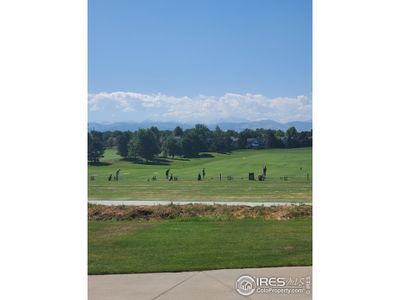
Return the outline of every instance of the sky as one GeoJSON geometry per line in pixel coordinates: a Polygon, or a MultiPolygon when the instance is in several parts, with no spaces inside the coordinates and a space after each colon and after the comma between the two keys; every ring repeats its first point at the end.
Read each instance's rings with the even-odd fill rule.
{"type": "Polygon", "coordinates": [[[226,121],[245,121],[270,119],[281,122],[311,120],[312,110],[312,29],[311,0],[99,0],[89,0],[88,83],[88,102],[89,122],[137,122],[150,120],[155,121],[196,122],[212,123],[226,121]]]}

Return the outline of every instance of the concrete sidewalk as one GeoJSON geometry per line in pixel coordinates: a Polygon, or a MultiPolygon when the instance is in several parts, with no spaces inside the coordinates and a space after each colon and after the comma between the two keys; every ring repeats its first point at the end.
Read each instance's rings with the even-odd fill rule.
{"type": "Polygon", "coordinates": [[[262,202],[240,201],[172,201],[168,201],[138,200],[88,200],[88,204],[94,204],[111,206],[115,205],[138,206],[149,206],[164,205],[168,205],[172,203],[175,205],[200,204],[209,205],[220,204],[218,205],[241,206],[262,206],[268,207],[272,206],[289,205],[302,205],[300,204],[312,205],[312,203],[308,201],[288,202],[272,202],[266,201],[262,202]]]}
{"type": "Polygon", "coordinates": [[[311,285],[303,285],[307,289],[290,294],[284,294],[283,288],[274,289],[274,293],[258,293],[257,290],[250,296],[243,296],[238,293],[235,288],[236,280],[243,275],[248,275],[252,277],[282,277],[286,280],[290,279],[295,280],[303,280],[308,277],[311,279],[312,267],[281,267],[279,268],[260,268],[238,269],[228,269],[207,271],[189,272],[167,273],[130,274],[126,275],[93,275],[89,276],[89,300],[116,300],[139,299],[157,299],[161,300],[172,299],[191,299],[195,300],[200,299],[205,299],[209,300],[216,299],[220,300],[229,299],[255,299],[290,300],[294,299],[299,300],[312,299],[311,292],[311,285]]]}

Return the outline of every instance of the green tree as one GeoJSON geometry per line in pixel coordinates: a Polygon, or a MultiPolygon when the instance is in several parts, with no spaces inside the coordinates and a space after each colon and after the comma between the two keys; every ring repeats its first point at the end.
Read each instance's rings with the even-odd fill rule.
{"type": "Polygon", "coordinates": [[[265,144],[266,148],[278,148],[281,144],[280,140],[275,136],[275,132],[274,130],[268,129],[265,133],[265,144]]]}
{"type": "Polygon", "coordinates": [[[295,127],[291,127],[286,130],[287,143],[287,147],[289,148],[293,148],[298,147],[299,143],[298,142],[298,133],[295,127]]]}
{"type": "Polygon", "coordinates": [[[277,131],[276,129],[275,136],[277,137],[281,137],[282,139],[285,135],[285,132],[279,129],[277,131]]]}
{"type": "Polygon", "coordinates": [[[202,124],[196,124],[194,130],[195,133],[198,137],[199,141],[198,148],[199,146],[198,152],[203,152],[208,151],[209,142],[211,139],[211,132],[206,125],[202,124]]]}
{"type": "Polygon", "coordinates": [[[216,152],[223,153],[230,151],[232,142],[229,134],[224,132],[217,126],[215,130],[212,134],[211,147],[210,145],[211,150],[216,152]]]}
{"type": "Polygon", "coordinates": [[[158,139],[160,138],[160,133],[159,129],[155,126],[153,126],[148,129],[151,130],[154,134],[157,140],[158,139]]]}
{"type": "Polygon", "coordinates": [[[248,138],[252,138],[256,137],[255,131],[250,129],[246,129],[239,133],[239,141],[238,139],[239,148],[243,149],[246,148],[247,148],[247,140],[248,138]]]}
{"type": "Polygon", "coordinates": [[[161,133],[157,127],[156,126],[152,126],[151,128],[150,126],[150,130],[154,133],[156,140],[157,146],[160,152],[161,146],[161,133]]]}
{"type": "Polygon", "coordinates": [[[199,136],[195,131],[194,129],[189,129],[191,130],[186,130],[182,138],[182,147],[183,155],[187,157],[191,157],[198,156],[198,155],[202,148],[202,141],[201,141],[199,136]]]}
{"type": "Polygon", "coordinates": [[[292,127],[288,128],[286,132],[286,136],[289,138],[295,138],[298,133],[295,127],[292,127]]]}
{"type": "Polygon", "coordinates": [[[173,130],[173,134],[175,137],[179,137],[183,136],[183,132],[184,133],[181,127],[179,126],[178,126],[173,130]]]}
{"type": "Polygon", "coordinates": [[[118,135],[116,139],[117,146],[117,150],[118,154],[125,158],[128,157],[128,145],[130,141],[132,138],[132,133],[129,131],[125,131],[118,135]]]}
{"type": "Polygon", "coordinates": [[[98,163],[100,158],[103,157],[105,147],[103,142],[102,133],[97,131],[91,131],[88,135],[88,161],[91,163],[98,163]]]}
{"type": "Polygon", "coordinates": [[[117,145],[116,141],[118,140],[115,137],[111,136],[109,136],[106,141],[106,147],[111,148],[117,145]]]}
{"type": "Polygon", "coordinates": [[[112,136],[113,133],[110,131],[105,131],[107,132],[102,132],[102,137],[103,143],[106,148],[111,148],[113,143],[112,136]]]}
{"type": "Polygon", "coordinates": [[[182,146],[181,141],[173,137],[170,137],[165,140],[164,141],[162,148],[163,151],[166,156],[171,156],[173,157],[177,155],[182,155],[182,146]]]}
{"type": "Polygon", "coordinates": [[[139,129],[129,143],[128,149],[128,153],[129,157],[135,158],[139,157],[147,161],[153,159],[156,154],[157,156],[160,152],[159,142],[153,130],[149,129],[139,129]]]}

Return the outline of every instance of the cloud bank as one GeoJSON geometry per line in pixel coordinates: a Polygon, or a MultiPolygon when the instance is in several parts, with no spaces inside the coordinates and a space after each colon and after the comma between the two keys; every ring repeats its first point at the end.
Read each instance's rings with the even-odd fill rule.
{"type": "Polygon", "coordinates": [[[280,122],[299,121],[310,121],[312,116],[312,100],[305,96],[269,98],[260,94],[241,94],[227,93],[222,96],[218,96],[178,97],[161,94],[144,94],[132,92],[104,92],[88,95],[89,122],[120,122],[163,121],[168,121],[192,123],[197,122],[208,123],[264,120],[268,119],[280,122]]]}

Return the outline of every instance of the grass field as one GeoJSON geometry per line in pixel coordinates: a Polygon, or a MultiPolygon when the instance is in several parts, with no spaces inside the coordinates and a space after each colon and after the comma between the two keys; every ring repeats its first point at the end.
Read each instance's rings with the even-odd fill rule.
{"type": "Polygon", "coordinates": [[[89,274],[133,273],[196,270],[227,268],[258,267],[287,266],[299,266],[312,265],[312,248],[311,218],[297,218],[283,221],[267,220],[260,218],[251,219],[219,220],[211,220],[195,218],[183,218],[185,219],[140,221],[89,221],[89,274]]]}
{"type": "Polygon", "coordinates": [[[95,176],[95,180],[89,182],[89,199],[99,199],[170,200],[177,201],[181,200],[242,201],[311,201],[312,187],[311,183],[312,169],[312,148],[297,148],[292,149],[241,150],[226,154],[210,153],[201,158],[187,159],[180,158],[172,159],[161,159],[153,164],[140,164],[122,160],[115,150],[111,149],[106,150],[101,166],[89,166],[89,175],[95,176]],[[249,172],[255,172],[256,176],[262,173],[262,168],[267,162],[267,179],[263,182],[247,180],[249,172]],[[115,172],[119,167],[121,171],[119,181],[107,181],[108,175],[115,172]],[[169,167],[178,181],[166,181],[165,172],[169,167]],[[206,177],[204,181],[197,181],[197,175],[204,167],[206,171],[206,177]],[[156,181],[147,181],[154,176],[158,177],[156,181]],[[286,182],[280,178],[285,176],[289,178],[286,182]],[[307,182],[307,172],[311,179],[307,182]],[[227,176],[231,176],[233,180],[227,180],[227,176]],[[223,178],[219,180],[220,172],[223,178]]]}

